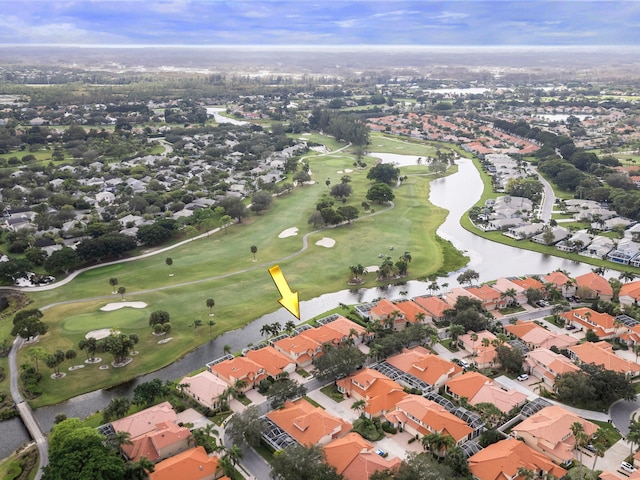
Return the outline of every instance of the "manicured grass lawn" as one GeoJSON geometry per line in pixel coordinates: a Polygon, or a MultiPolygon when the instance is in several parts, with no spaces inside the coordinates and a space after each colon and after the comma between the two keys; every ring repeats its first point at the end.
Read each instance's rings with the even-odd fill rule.
{"type": "Polygon", "coordinates": [[[620,434],[611,423],[601,421],[593,420],[589,420],[597,425],[604,431],[607,441],[607,445],[611,446],[618,442],[622,438],[620,434]]]}
{"type": "MultiPolygon", "coordinates": [[[[446,211],[428,203],[430,176],[411,175],[395,192],[394,208],[384,205],[372,205],[377,214],[346,225],[322,230],[310,235],[308,250],[299,254],[302,248],[302,236],[315,230],[307,222],[319,199],[329,191],[323,180],[330,177],[332,185],[339,182],[346,169],[352,168],[353,158],[349,155],[339,153],[329,156],[309,156],[312,177],[320,183],[297,188],[290,194],[276,198],[270,210],[229,228],[226,235],[222,232],[194,241],[159,255],[85,272],[69,284],[54,290],[29,294],[34,309],[63,301],[71,303],[46,308],[44,320],[49,326],[49,333],[42,337],[39,345],[47,351],[75,349],[87,331],[99,328],[117,328],[123,332],[139,334],[140,342],[136,349],[140,352],[131,364],[119,369],[99,370],[96,364],[68,373],[64,379],[51,380],[47,374],[41,383],[45,395],[31,403],[36,406],[58,402],[83,392],[123,382],[146,372],[161,368],[220,333],[238,328],[280,307],[277,301],[280,297],[268,273],[269,266],[279,264],[293,290],[298,290],[301,301],[348,287],[349,265],[360,263],[365,266],[380,265],[379,253],[392,256],[394,261],[405,252],[411,252],[408,280],[460,269],[467,261],[450,243],[437,238],[435,232],[446,216],[446,211]],[[148,317],[154,310],[165,310],[171,314],[171,342],[159,346],[148,325],[148,317]],[[111,294],[110,277],[118,278],[118,285],[126,288],[125,300],[146,302],[148,307],[142,310],[124,309],[106,313],[98,310],[106,303],[120,301],[120,296],[111,294]],[[215,298],[213,331],[209,332],[207,298],[215,298]],[[299,228],[298,236],[278,238],[279,233],[291,227],[299,228]],[[315,244],[325,236],[336,241],[335,246],[329,249],[315,244]],[[169,255],[173,260],[173,277],[169,277],[165,259],[169,255]],[[201,319],[204,325],[196,331],[190,327],[195,319],[201,319]],[[251,245],[258,246],[257,262],[252,262],[251,245]]],[[[362,211],[361,203],[370,184],[366,177],[367,170],[349,172],[354,193],[346,202],[362,211]]],[[[409,143],[412,154],[422,154],[432,148],[409,143]]],[[[374,275],[368,275],[362,287],[379,286],[374,275]]],[[[11,322],[0,322],[0,333],[8,334],[11,322]]],[[[24,349],[18,358],[18,365],[29,361],[24,349]]],[[[77,365],[84,353],[78,351],[77,365]]],[[[103,354],[105,361],[111,361],[110,355],[103,354]]],[[[66,369],[72,362],[65,362],[62,367],[66,369]]]]}
{"type": "Polygon", "coordinates": [[[430,144],[413,139],[375,132],[370,135],[370,143],[368,147],[369,151],[409,155],[428,156],[435,157],[437,148],[430,144]]]}
{"type": "Polygon", "coordinates": [[[320,391],[325,395],[333,400],[338,403],[344,400],[344,399],[343,395],[339,392],[334,384],[330,384],[326,386],[321,388],[320,391]]]}

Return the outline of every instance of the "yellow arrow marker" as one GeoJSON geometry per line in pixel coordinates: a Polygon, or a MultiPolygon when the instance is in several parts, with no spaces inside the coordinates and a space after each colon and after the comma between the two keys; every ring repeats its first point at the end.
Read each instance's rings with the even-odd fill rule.
{"type": "Polygon", "coordinates": [[[300,321],[299,297],[297,292],[292,292],[279,266],[275,265],[268,270],[278,290],[282,297],[278,302],[291,313],[300,321]]]}

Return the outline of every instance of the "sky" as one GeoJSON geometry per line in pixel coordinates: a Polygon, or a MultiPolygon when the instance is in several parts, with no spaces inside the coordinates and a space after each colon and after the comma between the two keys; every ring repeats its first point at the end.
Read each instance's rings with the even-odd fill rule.
{"type": "Polygon", "coordinates": [[[388,45],[431,46],[509,46],[640,45],[640,1],[564,1],[558,0],[502,1],[469,0],[463,1],[399,0],[83,0],[0,0],[0,45],[96,45],[117,46],[182,45],[341,46],[388,45]]]}

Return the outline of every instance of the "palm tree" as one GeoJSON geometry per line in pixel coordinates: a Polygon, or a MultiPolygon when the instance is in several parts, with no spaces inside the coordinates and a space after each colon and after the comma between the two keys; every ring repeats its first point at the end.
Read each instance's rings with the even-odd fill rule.
{"type": "Polygon", "coordinates": [[[595,470],[597,460],[599,457],[603,457],[605,452],[607,448],[606,441],[606,433],[603,428],[599,428],[592,437],[591,440],[591,445],[596,449],[593,451],[594,455],[594,461],[592,466],[592,470],[596,471],[595,470]]]}
{"type": "Polygon", "coordinates": [[[428,449],[436,456],[439,458],[445,457],[447,450],[455,445],[456,443],[454,439],[451,435],[435,432],[424,436],[422,440],[423,448],[428,449]]]}
{"type": "Polygon", "coordinates": [[[173,261],[171,257],[167,257],[165,261],[165,262],[169,267],[170,271],[169,276],[173,276],[173,273],[171,273],[171,267],[173,263],[173,261]]]}
{"type": "Polygon", "coordinates": [[[267,336],[271,334],[272,334],[271,324],[266,324],[262,326],[260,330],[261,335],[267,336]]]}
{"type": "Polygon", "coordinates": [[[201,326],[202,326],[202,321],[198,319],[195,319],[192,325],[194,329],[194,331],[197,331],[197,328],[201,326]]]}
{"type": "Polygon", "coordinates": [[[225,456],[229,458],[234,466],[238,464],[238,463],[243,457],[243,453],[239,446],[235,444],[233,444],[231,448],[227,450],[227,452],[225,456]]]}
{"type": "Polygon", "coordinates": [[[212,309],[215,305],[215,302],[213,298],[208,298],[206,301],[206,305],[209,309],[209,315],[210,317],[214,316],[212,309]]]}
{"type": "Polygon", "coordinates": [[[465,333],[464,327],[462,325],[453,323],[455,324],[453,324],[449,325],[448,330],[450,334],[452,343],[456,343],[458,339],[459,336],[465,333]]]}
{"type": "Polygon", "coordinates": [[[625,283],[632,281],[636,278],[636,275],[634,273],[624,271],[626,272],[621,272],[618,278],[625,283]]]}
{"type": "Polygon", "coordinates": [[[366,401],[363,399],[361,399],[356,401],[352,404],[351,409],[357,412],[358,412],[361,416],[364,411],[366,407],[366,401]]]}
{"type": "Polygon", "coordinates": [[[210,334],[211,336],[213,326],[215,326],[215,323],[212,319],[208,320],[207,324],[209,327],[210,334]]]}
{"type": "Polygon", "coordinates": [[[234,389],[237,393],[238,394],[242,393],[244,389],[248,386],[248,382],[246,380],[242,379],[238,379],[234,384],[234,389]]]}
{"type": "Polygon", "coordinates": [[[128,445],[132,445],[131,436],[129,432],[123,431],[117,431],[108,437],[108,443],[114,451],[116,451],[122,456],[124,457],[123,446],[128,445]]]}
{"type": "Polygon", "coordinates": [[[290,320],[286,322],[284,326],[284,331],[288,332],[286,333],[291,333],[295,328],[295,322],[291,320],[290,320]]]}
{"type": "Polygon", "coordinates": [[[510,288],[505,291],[501,293],[500,297],[503,298],[509,298],[508,302],[508,306],[512,306],[515,303],[517,294],[516,290],[514,288],[510,288]]]}
{"type": "Polygon", "coordinates": [[[253,255],[253,262],[256,262],[256,254],[258,250],[258,247],[254,245],[250,247],[250,250],[253,255]]]}
{"type": "Polygon", "coordinates": [[[640,420],[636,420],[636,413],[634,413],[631,418],[631,421],[629,425],[629,432],[626,437],[626,440],[631,444],[630,454],[633,454],[633,447],[639,445],[640,445],[640,420]]]}
{"type": "Polygon", "coordinates": [[[181,383],[176,386],[180,391],[184,399],[184,390],[187,388],[189,388],[190,384],[186,383],[181,383]]]}
{"type": "Polygon", "coordinates": [[[476,355],[475,354],[475,341],[477,341],[479,337],[478,337],[477,333],[473,332],[470,336],[470,338],[472,342],[472,354],[476,355]]]}
{"type": "Polygon", "coordinates": [[[230,354],[232,350],[232,349],[231,345],[227,344],[225,344],[223,348],[223,352],[226,354],[230,354]]]}
{"type": "Polygon", "coordinates": [[[123,301],[125,300],[124,296],[126,292],[126,288],[122,286],[120,288],[119,286],[117,293],[121,295],[122,302],[123,301]]]}
{"type": "Polygon", "coordinates": [[[487,347],[491,344],[490,340],[488,338],[484,337],[481,342],[482,346],[486,348],[487,347]]]}
{"type": "Polygon", "coordinates": [[[442,284],[442,288],[443,288],[445,292],[443,293],[446,295],[448,291],[449,284],[445,282],[445,283],[442,284]]]}
{"type": "Polygon", "coordinates": [[[271,325],[271,330],[273,334],[277,336],[281,331],[282,330],[282,326],[279,321],[278,323],[277,321],[272,324],[271,325]]]}
{"type": "Polygon", "coordinates": [[[574,449],[577,453],[576,458],[580,462],[579,471],[579,478],[583,478],[582,473],[582,454],[581,447],[587,446],[588,438],[584,431],[584,427],[582,423],[576,421],[571,425],[570,429],[575,438],[574,449]]]}
{"type": "Polygon", "coordinates": [[[117,294],[116,287],[118,284],[118,279],[115,277],[111,277],[109,280],[109,284],[111,285],[112,289],[112,294],[117,294]]]}
{"type": "Polygon", "coordinates": [[[358,264],[349,266],[349,267],[353,280],[359,280],[359,277],[365,274],[366,274],[366,270],[364,266],[361,264],[358,264]]]}

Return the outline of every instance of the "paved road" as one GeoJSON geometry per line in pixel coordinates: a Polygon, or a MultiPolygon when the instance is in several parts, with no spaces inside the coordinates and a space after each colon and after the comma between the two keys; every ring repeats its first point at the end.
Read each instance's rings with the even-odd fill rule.
{"type": "Polygon", "coordinates": [[[556,198],[552,187],[549,183],[543,176],[539,174],[535,168],[530,166],[530,168],[535,172],[543,186],[543,191],[542,202],[539,209],[539,218],[545,222],[549,222],[552,217],[552,213],[556,198]]]}
{"type": "Polygon", "coordinates": [[[23,339],[18,336],[14,342],[9,355],[10,383],[10,390],[17,409],[25,425],[31,436],[35,440],[39,453],[40,464],[34,480],[39,480],[43,473],[43,469],[48,463],[48,440],[34,416],[30,406],[21,395],[18,384],[18,370],[16,362],[16,356],[17,352],[23,343],[23,339]]]}

